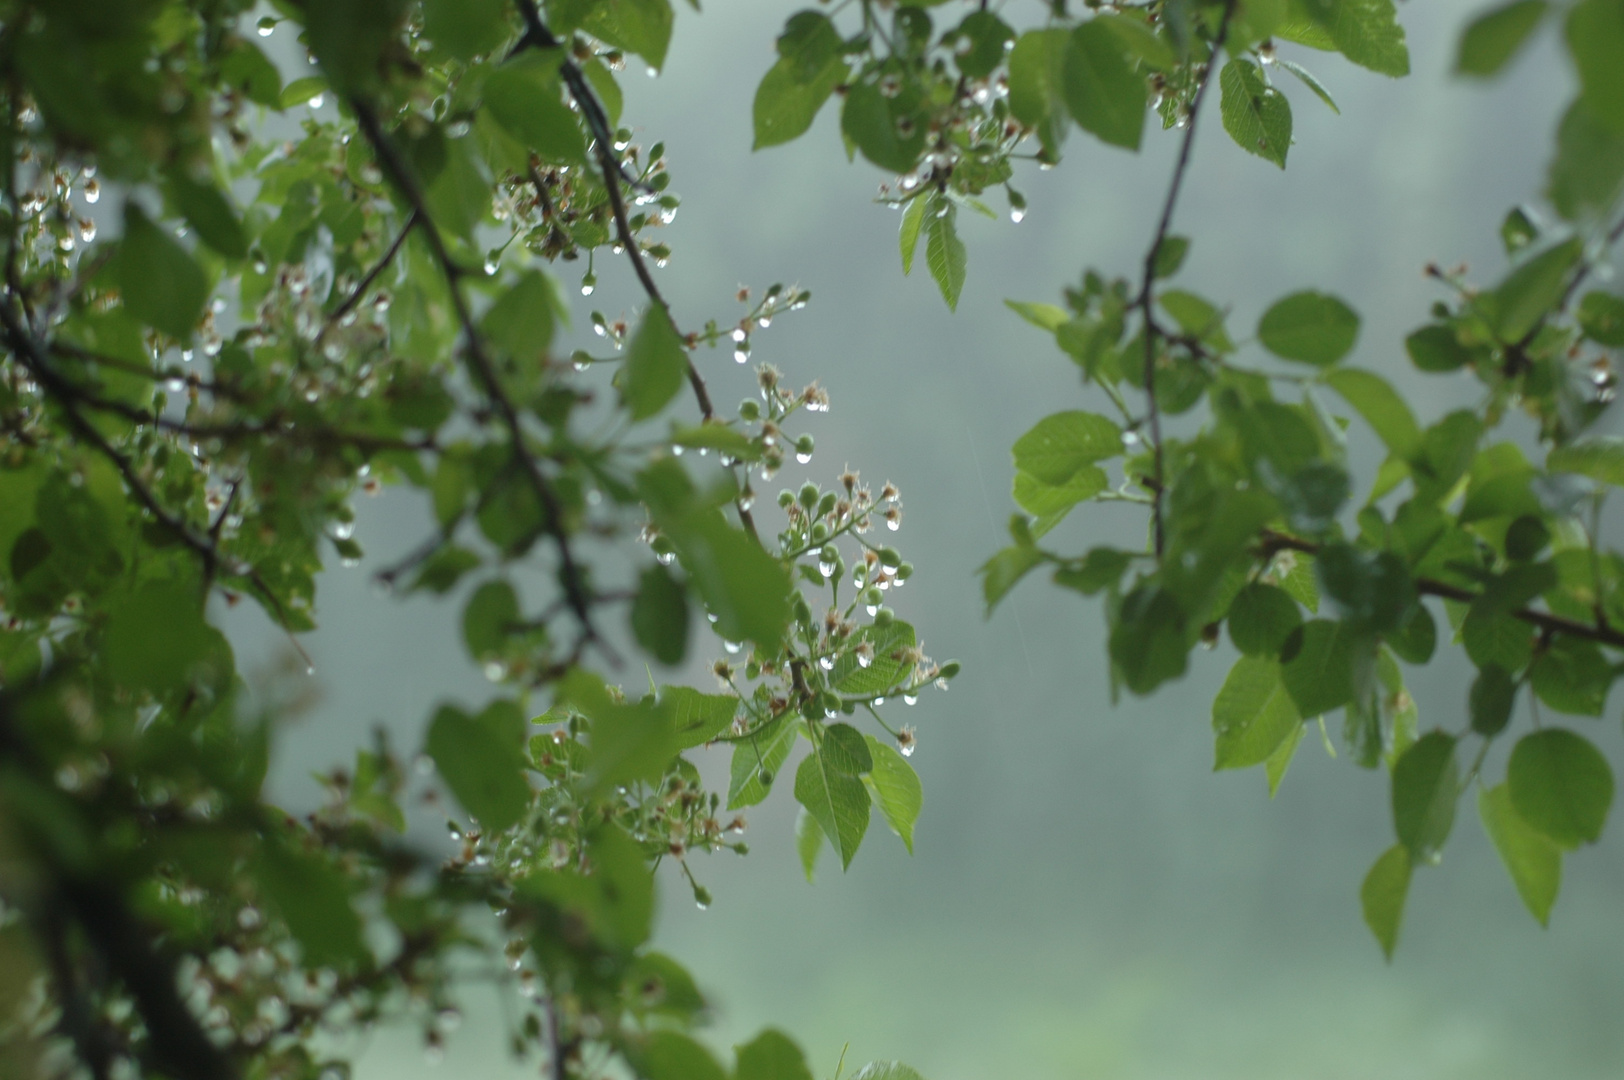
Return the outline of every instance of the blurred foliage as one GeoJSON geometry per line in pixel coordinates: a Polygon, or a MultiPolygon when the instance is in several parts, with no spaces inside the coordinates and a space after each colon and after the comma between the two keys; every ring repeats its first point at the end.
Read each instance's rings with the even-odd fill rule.
{"type": "MultiPolygon", "coordinates": [[[[148,0],[138,3],[0,3],[6,175],[0,490],[0,1070],[9,1076],[339,1078],[351,1068],[329,1036],[408,1020],[434,1053],[457,1020],[459,983],[494,978],[507,990],[510,1052],[552,1076],[810,1078],[799,1048],[768,1029],[724,1065],[693,1037],[707,1006],[678,962],[650,949],[655,867],[675,863],[701,905],[710,899],[689,864],[694,852],[745,851],[741,810],[765,800],[801,740],[810,744],[790,786],[817,830],[849,865],[875,811],[909,844],[923,797],[909,762],[914,729],[889,725],[879,710],[951,679],[884,601],[914,569],[882,537],[902,524],[901,493],[846,472],[757,506],[757,488],[815,446],[799,428],[829,397],[759,364],[758,393],[728,419],[714,409],[695,351],[724,344],[743,364],[755,333],[810,299],[797,287],[739,291],[742,316],[683,331],[648,270],[670,258],[659,232],[678,208],[661,146],[632,146],[615,77],[631,55],[661,65],[674,18],[667,0],[491,2],[148,0]],[[438,526],[406,559],[375,571],[386,590],[463,596],[462,645],[499,691],[478,709],[434,708],[421,752],[402,756],[382,736],[324,779],[327,804],[298,820],[262,800],[271,740],[298,698],[249,693],[210,610],[253,603],[291,636],[314,627],[323,564],[360,562],[353,499],[387,484],[417,491],[438,526]],[[590,313],[606,353],[560,355],[554,343],[571,306],[542,264],[586,260],[582,294],[593,292],[595,255],[629,260],[645,301],[635,326],[590,313]],[[606,681],[632,669],[628,648],[671,670],[716,641],[713,692],[655,681],[640,695],[606,681]],[[454,801],[450,848],[407,830],[409,812],[454,801]],[[707,745],[732,751],[730,790],[708,792],[690,758],[707,745]],[[309,60],[293,78],[255,41],[275,34],[309,60]]],[[[906,1066],[877,1062],[864,1075],[912,1077],[906,1066]]]]}

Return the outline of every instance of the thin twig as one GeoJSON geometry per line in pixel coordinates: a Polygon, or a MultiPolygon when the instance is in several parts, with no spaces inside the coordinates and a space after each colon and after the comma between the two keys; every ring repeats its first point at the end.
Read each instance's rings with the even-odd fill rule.
{"type": "Polygon", "coordinates": [[[1152,508],[1155,553],[1159,559],[1165,548],[1165,534],[1163,518],[1164,456],[1159,407],[1154,382],[1158,327],[1153,310],[1153,289],[1156,264],[1169,232],[1177,203],[1191,158],[1201,105],[1218,64],[1236,5],[1236,0],[1227,0],[1203,73],[1191,103],[1188,123],[1152,243],[1144,259],[1142,283],[1135,304],[1143,314],[1144,364],[1143,374],[1153,455],[1152,508]]]}
{"type": "Polygon", "coordinates": [[[358,305],[371,287],[395,258],[412,230],[422,218],[415,208],[407,217],[395,239],[376,264],[372,267],[341,304],[330,314],[318,333],[314,343],[318,349],[328,333],[341,319],[358,305]]]}

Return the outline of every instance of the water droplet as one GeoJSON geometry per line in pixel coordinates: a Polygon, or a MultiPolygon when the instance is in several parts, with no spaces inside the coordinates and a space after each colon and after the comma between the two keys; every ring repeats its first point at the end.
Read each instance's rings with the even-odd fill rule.
{"type": "Polygon", "coordinates": [[[496,682],[500,681],[505,675],[505,667],[500,662],[494,661],[490,661],[485,664],[483,668],[483,672],[485,676],[489,681],[496,682]]]}
{"type": "Polygon", "coordinates": [[[913,744],[909,744],[900,748],[901,754],[905,757],[911,757],[917,747],[913,744]]]}
{"type": "Polygon", "coordinates": [[[818,569],[821,575],[826,579],[834,576],[837,568],[837,564],[833,562],[827,562],[819,560],[818,569]]]}
{"type": "Polygon", "coordinates": [[[87,203],[93,204],[99,201],[100,193],[99,183],[93,179],[87,179],[83,188],[83,194],[84,198],[87,203]]]}
{"type": "Polygon", "coordinates": [[[887,526],[890,531],[898,531],[900,528],[900,520],[893,518],[887,518],[887,526]]]}
{"type": "Polygon", "coordinates": [[[269,17],[264,17],[259,20],[257,27],[257,32],[260,37],[269,37],[274,33],[276,26],[276,20],[269,17]]]}
{"type": "Polygon", "coordinates": [[[743,364],[747,362],[749,357],[749,353],[747,349],[739,348],[734,351],[734,358],[736,363],[743,364]]]}
{"type": "Polygon", "coordinates": [[[903,699],[904,703],[909,706],[913,706],[917,703],[918,699],[917,695],[908,693],[903,693],[903,699]]]}
{"type": "Polygon", "coordinates": [[[813,455],[810,453],[805,453],[797,452],[796,457],[797,462],[804,465],[810,462],[813,455]]]}
{"type": "Polygon", "coordinates": [[[483,263],[484,272],[488,276],[495,276],[500,264],[498,259],[489,257],[483,263]]]}
{"type": "Polygon", "coordinates": [[[1022,208],[1011,208],[1009,217],[1012,223],[1019,224],[1024,218],[1026,211],[1022,208]]]}
{"type": "Polygon", "coordinates": [[[873,698],[872,705],[877,708],[884,705],[886,699],[882,696],[873,698]]]}
{"type": "Polygon", "coordinates": [[[742,647],[740,643],[723,640],[723,646],[725,651],[731,655],[735,655],[739,653],[742,647]]]}
{"type": "MultiPolygon", "coordinates": [[[[859,651],[856,655],[859,666],[865,669],[869,668],[873,662],[873,656],[870,652],[859,651]]],[[[871,610],[870,614],[874,613],[871,610]]]]}
{"type": "Polygon", "coordinates": [[[324,105],[325,95],[318,93],[311,98],[308,103],[312,109],[319,109],[324,105]]]}
{"type": "Polygon", "coordinates": [[[191,362],[193,359],[193,350],[189,348],[181,349],[181,358],[183,362],[191,362]]]}
{"type": "Polygon", "coordinates": [[[834,660],[832,656],[827,655],[819,658],[818,662],[820,667],[825,671],[830,671],[834,666],[834,660]]]}
{"type": "Polygon", "coordinates": [[[595,284],[582,281],[581,290],[581,295],[586,296],[592,295],[595,289],[595,284]]]}
{"type": "Polygon", "coordinates": [[[762,329],[768,329],[771,324],[771,318],[767,316],[764,316],[758,319],[758,326],[762,329]]]}
{"type": "Polygon", "coordinates": [[[89,219],[79,219],[78,226],[80,239],[85,243],[90,243],[94,241],[97,235],[97,226],[95,222],[89,219]]]}
{"type": "Polygon", "coordinates": [[[877,614],[880,605],[874,604],[866,604],[865,607],[867,614],[871,617],[877,614]]]}
{"type": "Polygon", "coordinates": [[[675,556],[673,552],[657,553],[655,557],[657,562],[662,565],[670,565],[673,561],[675,556]]]}

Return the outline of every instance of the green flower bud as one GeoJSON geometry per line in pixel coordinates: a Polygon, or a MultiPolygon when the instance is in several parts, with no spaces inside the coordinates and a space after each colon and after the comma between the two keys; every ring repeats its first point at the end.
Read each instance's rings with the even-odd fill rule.
{"type": "Polygon", "coordinates": [[[834,492],[828,492],[823,495],[818,504],[816,510],[817,516],[826,516],[834,510],[836,503],[836,496],[834,492]]]}
{"type": "Polygon", "coordinates": [[[786,509],[795,502],[795,494],[787,488],[778,493],[777,502],[780,508],[786,509]]]}
{"type": "Polygon", "coordinates": [[[753,422],[760,418],[760,407],[758,402],[751,398],[746,398],[739,403],[738,414],[740,418],[748,422],[753,422]]]}
{"type": "Polygon", "coordinates": [[[839,562],[840,556],[837,548],[832,545],[826,545],[820,550],[819,559],[821,563],[833,565],[839,562]]]}
{"type": "Polygon", "coordinates": [[[820,543],[828,538],[829,531],[826,525],[820,521],[814,525],[811,534],[813,542],[820,543]]]}
{"type": "Polygon", "coordinates": [[[865,604],[873,606],[877,606],[883,603],[883,594],[881,590],[876,587],[871,587],[865,591],[863,598],[865,604]]]}
{"type": "Polygon", "coordinates": [[[799,491],[799,501],[803,507],[810,511],[817,504],[820,494],[819,488],[816,484],[809,481],[799,491]]]}
{"type": "Polygon", "coordinates": [[[902,561],[900,554],[894,547],[886,546],[879,549],[877,553],[882,565],[893,570],[900,566],[902,561]]]}
{"type": "Polygon", "coordinates": [[[939,670],[939,677],[945,679],[952,679],[958,674],[961,668],[960,662],[956,660],[952,660],[942,664],[939,670]]]}
{"type": "Polygon", "coordinates": [[[763,787],[770,787],[774,779],[773,773],[767,769],[762,769],[758,771],[757,778],[763,787]]]}
{"type": "Polygon", "coordinates": [[[796,441],[795,447],[798,455],[809,457],[814,453],[814,438],[809,434],[803,434],[796,441]]]}
{"type": "Polygon", "coordinates": [[[910,562],[903,561],[898,565],[895,572],[895,576],[900,580],[906,581],[911,577],[914,571],[914,565],[910,562]]]}
{"type": "Polygon", "coordinates": [[[883,606],[878,608],[874,616],[874,625],[878,627],[883,627],[888,626],[895,621],[895,614],[893,610],[888,607],[883,606]]]}

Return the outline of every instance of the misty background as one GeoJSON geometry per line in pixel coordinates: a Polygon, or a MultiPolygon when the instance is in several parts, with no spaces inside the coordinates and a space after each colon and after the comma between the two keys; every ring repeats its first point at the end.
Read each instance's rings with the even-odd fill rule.
{"type": "MultiPolygon", "coordinates": [[[[1105,407],[1049,339],[1003,307],[1005,297],[1052,302],[1087,267],[1132,278],[1144,255],[1170,172],[1176,133],[1150,130],[1137,157],[1073,131],[1059,169],[1017,171],[1031,206],[1022,224],[959,215],[971,265],[959,312],[949,313],[922,265],[901,276],[895,212],[872,202],[886,174],[843,156],[834,101],[801,141],[751,154],[751,99],[792,3],[709,0],[702,15],[681,4],[667,67],[656,81],[628,64],[624,120],[644,147],[663,139],[682,209],[664,236],[675,256],[657,278],[683,328],[738,319],[737,287],[799,282],[815,299],[754,337],[752,362],[773,362],[794,386],[819,379],[833,408],[789,427],[817,437],[814,462],[764,486],[766,497],[808,475],[830,484],[845,464],[901,487],[907,515],[895,541],[918,572],[890,601],[935,657],[965,662],[951,692],[885,708],[891,723],[916,723],[925,802],[912,858],[878,818],[848,874],[826,852],[815,886],[804,881],[793,847],[794,802],[786,784],[749,814],[751,855],[691,859],[716,902],[700,911],[675,866],[660,868],[663,910],[655,945],[688,964],[717,1007],[707,1039],[721,1053],[766,1023],[793,1033],[821,1077],[876,1057],[903,1059],[933,1080],[987,1077],[1209,1080],[1612,1077],[1624,1055],[1624,885],[1619,828],[1571,858],[1549,930],[1527,915],[1465,797],[1442,866],[1416,872],[1398,955],[1389,966],[1361,921],[1357,888],[1371,861],[1392,842],[1386,775],[1329,758],[1311,730],[1272,803],[1260,769],[1213,774],[1210,702],[1235,656],[1227,643],[1195,655],[1190,676],[1147,699],[1110,704],[1101,606],[1033,576],[985,620],[974,569],[1006,541],[1013,440],[1056,409],[1105,407]]],[[[1311,286],[1343,296],[1365,320],[1352,362],[1379,372],[1408,392],[1423,423],[1475,398],[1470,375],[1419,377],[1401,347],[1442,291],[1421,277],[1425,263],[1467,261],[1485,285],[1504,272],[1497,225],[1511,205],[1537,199],[1556,121],[1574,86],[1550,26],[1507,76],[1488,86],[1451,77],[1454,43],[1476,0],[1402,4],[1414,74],[1396,82],[1296,45],[1280,49],[1318,74],[1342,107],[1337,117],[1285,71],[1275,74],[1293,106],[1296,141],[1285,173],[1233,145],[1209,100],[1175,231],[1194,240],[1178,284],[1231,308],[1231,336],[1246,338],[1272,299],[1311,286]]],[[[349,761],[380,722],[411,752],[437,701],[481,702],[492,694],[460,646],[460,603],[380,597],[369,575],[431,530],[425,502],[406,491],[358,501],[361,568],[334,568],[320,580],[317,632],[303,636],[320,702],[279,736],[271,796],[296,810],[320,798],[311,772],[349,761]]],[[[476,987],[444,1062],[429,1064],[411,1028],[376,1035],[362,1058],[361,1079],[534,1075],[505,1056],[497,1001],[476,987]]],[[[586,313],[635,314],[642,297],[625,266],[602,261],[591,301],[579,297],[580,264],[554,267],[575,305],[571,343],[602,351],[586,313]]],[[[1447,646],[1427,670],[1406,669],[1424,726],[1461,727],[1470,666],[1447,646]]],[[[1085,504],[1047,542],[1068,551],[1144,537],[1139,507],[1085,504]]],[[[227,619],[244,671],[272,669],[286,639],[240,611],[227,619]]],[[[696,357],[721,409],[754,392],[754,374],[720,349],[696,357]]],[[[1572,720],[1611,753],[1618,747],[1616,702],[1603,721],[1572,720]]],[[[685,677],[706,690],[719,642],[702,641],[685,677]]],[[[1375,444],[1357,422],[1349,437],[1368,484],[1375,444]]],[[[704,773],[725,790],[726,749],[697,752],[704,773]]],[[[1029,1],[1004,13],[1016,25],[1042,17],[1029,1]]],[[[1484,773],[1503,776],[1505,746],[1484,773]]]]}

